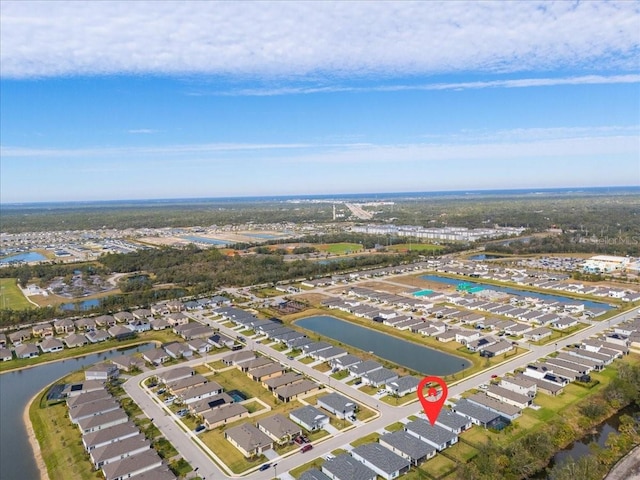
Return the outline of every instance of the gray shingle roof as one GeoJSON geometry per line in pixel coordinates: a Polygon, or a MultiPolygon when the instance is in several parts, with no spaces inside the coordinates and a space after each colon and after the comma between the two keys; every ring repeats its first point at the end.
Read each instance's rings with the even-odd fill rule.
{"type": "Polygon", "coordinates": [[[469,420],[451,411],[442,409],[435,423],[443,427],[453,431],[459,430],[465,427],[469,422],[469,420]]]}
{"type": "Polygon", "coordinates": [[[380,442],[383,442],[407,455],[412,459],[417,460],[434,453],[435,452],[435,448],[402,430],[383,435],[380,439],[380,442]]]}
{"type": "Polygon", "coordinates": [[[307,425],[313,426],[317,421],[321,417],[327,418],[327,415],[326,415],[316,408],[310,405],[306,405],[297,409],[293,410],[289,413],[290,417],[297,419],[307,425]]]}
{"type": "Polygon", "coordinates": [[[330,480],[330,477],[323,473],[321,471],[314,468],[303,472],[299,478],[299,480],[330,480]]]}
{"type": "Polygon", "coordinates": [[[455,411],[474,419],[483,424],[487,424],[495,420],[500,417],[500,415],[488,409],[472,403],[465,399],[461,399],[454,406],[455,411]]]}
{"type": "Polygon", "coordinates": [[[330,408],[340,412],[353,410],[355,406],[355,403],[349,399],[337,393],[331,393],[317,400],[330,408]]]}
{"type": "Polygon", "coordinates": [[[368,462],[386,473],[391,474],[409,467],[411,463],[406,459],[386,448],[378,443],[369,443],[357,447],[353,449],[352,454],[356,456],[360,456],[368,462]]]}
{"type": "Polygon", "coordinates": [[[442,445],[453,440],[458,436],[456,434],[444,428],[437,425],[432,426],[429,422],[419,419],[409,423],[405,427],[406,431],[411,434],[415,434],[432,442],[438,445],[442,445]]]}
{"type": "Polygon", "coordinates": [[[345,453],[328,460],[323,465],[321,470],[330,474],[337,480],[376,480],[376,473],[349,455],[345,453]]]}

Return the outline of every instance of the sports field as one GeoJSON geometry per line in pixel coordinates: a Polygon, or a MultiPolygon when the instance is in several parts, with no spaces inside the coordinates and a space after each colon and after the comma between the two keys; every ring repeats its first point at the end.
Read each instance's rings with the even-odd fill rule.
{"type": "Polygon", "coordinates": [[[0,309],[8,309],[19,310],[28,308],[32,306],[19,289],[15,278],[4,278],[0,280],[0,309]]]}
{"type": "Polygon", "coordinates": [[[317,247],[320,251],[338,255],[343,254],[355,253],[363,250],[362,244],[348,243],[334,243],[332,244],[322,244],[317,247]]]}

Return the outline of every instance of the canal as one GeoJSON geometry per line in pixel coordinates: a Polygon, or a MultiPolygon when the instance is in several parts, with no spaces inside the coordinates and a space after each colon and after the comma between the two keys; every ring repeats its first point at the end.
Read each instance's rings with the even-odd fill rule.
{"type": "Polygon", "coordinates": [[[419,278],[427,281],[449,285],[456,286],[462,283],[475,287],[481,287],[490,290],[497,291],[516,296],[536,298],[544,300],[555,301],[563,303],[574,303],[578,302],[584,304],[586,308],[593,308],[605,310],[609,310],[614,307],[606,303],[580,299],[576,299],[559,295],[534,292],[524,289],[518,289],[493,285],[479,281],[469,281],[466,279],[459,279],[435,275],[424,275],[419,278]]]}
{"type": "Polygon", "coordinates": [[[448,354],[382,333],[330,316],[320,316],[308,317],[297,321],[296,325],[367,352],[371,352],[377,356],[425,375],[436,375],[443,376],[453,374],[469,367],[470,362],[460,357],[448,354]]]}
{"type": "Polygon", "coordinates": [[[123,354],[147,350],[156,345],[150,343],[121,350],[114,350],[37,366],[31,368],[0,374],[0,417],[1,421],[0,436],[0,479],[5,480],[32,479],[40,478],[39,472],[33,456],[26,428],[23,422],[23,412],[30,399],[48,385],[68,374],[84,367],[109,358],[123,354]]]}

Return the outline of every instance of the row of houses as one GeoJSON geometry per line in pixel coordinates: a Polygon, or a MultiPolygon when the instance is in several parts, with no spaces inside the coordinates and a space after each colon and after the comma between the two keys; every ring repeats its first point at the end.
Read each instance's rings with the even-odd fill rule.
{"type": "Polygon", "coordinates": [[[105,480],[121,480],[127,478],[137,479],[176,480],[175,476],[152,447],[150,442],[129,419],[117,400],[107,392],[103,383],[90,389],[86,388],[78,394],[78,389],[70,391],[67,400],[68,415],[71,422],[77,425],[82,435],[82,442],[96,470],[101,470],[105,480]]]}

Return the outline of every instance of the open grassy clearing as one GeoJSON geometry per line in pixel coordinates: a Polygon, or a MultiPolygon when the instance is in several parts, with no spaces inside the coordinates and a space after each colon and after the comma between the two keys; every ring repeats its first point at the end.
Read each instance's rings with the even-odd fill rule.
{"type": "Polygon", "coordinates": [[[326,252],[331,254],[342,255],[363,251],[363,248],[361,244],[349,243],[335,243],[331,244],[323,244],[317,245],[317,249],[322,252],[326,252]]]}
{"type": "Polygon", "coordinates": [[[17,284],[17,279],[13,278],[2,278],[0,281],[0,307],[4,309],[21,310],[29,308],[33,306],[22,293],[17,284]]]}
{"type": "Polygon", "coordinates": [[[417,251],[424,252],[433,252],[437,251],[442,250],[443,247],[439,245],[428,244],[418,243],[405,243],[403,244],[397,244],[388,246],[384,246],[386,250],[397,252],[417,251]]]}

